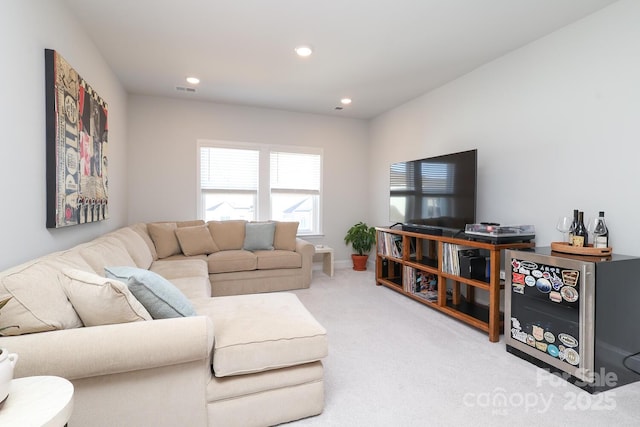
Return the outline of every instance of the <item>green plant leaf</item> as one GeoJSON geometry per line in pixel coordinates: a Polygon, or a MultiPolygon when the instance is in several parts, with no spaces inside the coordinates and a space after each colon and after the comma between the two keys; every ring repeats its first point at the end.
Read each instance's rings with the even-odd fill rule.
{"type": "Polygon", "coordinates": [[[368,254],[375,243],[376,236],[375,227],[370,227],[364,222],[360,221],[349,229],[344,239],[346,245],[352,244],[351,245],[354,251],[361,255],[368,254]]]}

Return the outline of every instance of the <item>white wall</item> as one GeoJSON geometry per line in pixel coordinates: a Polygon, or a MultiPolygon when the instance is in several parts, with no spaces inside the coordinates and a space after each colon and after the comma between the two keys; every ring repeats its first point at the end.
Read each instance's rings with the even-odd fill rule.
{"type": "Polygon", "coordinates": [[[478,219],[512,224],[529,223],[536,225],[538,245],[546,245],[560,237],[554,228],[556,217],[579,207],[590,215],[605,209],[615,252],[640,255],[635,214],[639,206],[634,172],[639,152],[640,68],[637,46],[640,39],[640,3],[633,0],[620,1],[594,15],[486,65],[437,90],[420,97],[373,120],[369,127],[362,121],[262,109],[139,96],[128,97],[106,63],[61,1],[1,0],[0,5],[0,51],[5,59],[0,70],[0,78],[4,83],[0,106],[0,124],[4,132],[0,145],[0,222],[4,225],[0,245],[0,269],[54,250],[66,248],[133,221],[194,218],[195,214],[195,141],[200,138],[324,147],[325,237],[316,241],[335,247],[337,260],[347,260],[350,251],[341,241],[348,226],[362,219],[373,225],[388,225],[388,167],[391,162],[475,148],[479,148],[479,198],[478,219]],[[45,228],[45,165],[44,48],[57,49],[109,103],[109,148],[110,220],[52,231],[45,228]],[[604,154],[592,154],[596,147],[604,147],[604,154]]]}
{"type": "Polygon", "coordinates": [[[1,0],[0,5],[0,51],[3,59],[0,68],[0,79],[3,83],[0,99],[0,127],[2,134],[0,141],[0,222],[2,229],[0,240],[0,269],[52,251],[67,248],[125,224],[127,212],[126,183],[126,94],[106,63],[63,4],[59,1],[17,0],[1,0]],[[44,48],[57,50],[92,86],[109,103],[109,202],[111,219],[101,223],[82,225],[53,230],[46,230],[45,150],[44,48]]]}
{"type": "Polygon", "coordinates": [[[342,240],[349,226],[360,220],[366,220],[368,202],[367,159],[367,125],[365,121],[250,107],[236,106],[167,98],[132,95],[129,99],[129,186],[130,222],[144,221],[193,219],[197,217],[197,139],[319,147],[323,149],[323,198],[324,236],[309,241],[326,244],[336,249],[336,260],[347,260],[351,252],[342,240]]]}
{"type": "Polygon", "coordinates": [[[492,62],[436,90],[399,107],[373,120],[370,129],[370,209],[373,223],[389,225],[388,210],[389,163],[475,148],[479,149],[478,221],[493,221],[505,224],[533,224],[536,228],[536,244],[546,246],[562,237],[555,229],[556,218],[580,208],[588,217],[604,209],[610,230],[610,240],[615,252],[640,256],[640,230],[637,213],[640,209],[640,190],[637,185],[640,150],[640,1],[628,0],[619,2],[578,22],[492,62]]]}

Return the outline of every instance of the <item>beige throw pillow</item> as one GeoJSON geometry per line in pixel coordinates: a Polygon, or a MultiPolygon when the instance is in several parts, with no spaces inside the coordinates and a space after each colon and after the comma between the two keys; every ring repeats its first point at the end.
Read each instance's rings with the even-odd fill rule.
{"type": "Polygon", "coordinates": [[[274,237],[274,248],[277,250],[284,250],[295,251],[296,247],[296,241],[297,231],[299,224],[298,222],[276,222],[276,227],[274,237]]]}
{"type": "Polygon", "coordinates": [[[243,248],[245,236],[245,227],[246,221],[242,220],[228,220],[226,221],[209,221],[208,226],[214,241],[220,250],[238,250],[243,248]]]}
{"type": "Polygon", "coordinates": [[[219,249],[215,243],[207,226],[203,225],[196,226],[180,227],[174,231],[178,240],[183,253],[188,256],[192,256],[204,254],[207,255],[219,251],[219,249]]]}
{"type": "Polygon", "coordinates": [[[153,320],[149,313],[127,288],[126,284],[118,280],[102,277],[95,274],[75,269],[64,269],[64,273],[70,280],[62,284],[66,294],[85,326],[94,326],[148,320],[153,320]]]}
{"type": "Polygon", "coordinates": [[[179,228],[183,227],[187,227],[199,225],[205,225],[205,224],[204,220],[188,220],[186,221],[180,221],[176,222],[177,227],[179,228]]]}
{"type": "Polygon", "coordinates": [[[11,273],[0,279],[0,294],[12,297],[2,309],[0,316],[0,328],[7,328],[1,331],[1,335],[17,335],[55,330],[68,329],[82,327],[82,323],[72,305],[68,300],[62,284],[67,279],[60,271],[59,266],[49,264],[45,261],[36,261],[13,268],[11,273]]]}
{"type": "Polygon", "coordinates": [[[147,225],[147,229],[151,238],[154,243],[159,259],[164,258],[181,253],[180,245],[175,233],[177,229],[176,223],[166,222],[168,223],[151,223],[147,225]]]}

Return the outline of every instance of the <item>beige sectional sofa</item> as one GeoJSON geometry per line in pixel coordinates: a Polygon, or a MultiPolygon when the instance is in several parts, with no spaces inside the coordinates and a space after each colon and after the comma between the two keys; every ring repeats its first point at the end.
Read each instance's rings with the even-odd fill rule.
{"type": "Polygon", "coordinates": [[[213,221],[207,222],[197,220],[191,221],[138,224],[142,235],[149,235],[154,244],[150,244],[154,258],[165,259],[175,259],[197,257],[207,262],[213,296],[218,296],[289,290],[309,287],[311,282],[313,257],[315,249],[312,244],[296,237],[298,223],[277,221],[249,223],[243,220],[213,221]],[[257,237],[247,242],[247,231],[257,237]]]}
{"type": "MultiPolygon", "coordinates": [[[[136,224],[110,233],[66,251],[56,252],[0,272],[0,297],[13,297],[0,313],[1,346],[19,354],[14,376],[55,375],[67,378],[75,385],[74,410],[68,426],[267,426],[319,414],[324,404],[322,359],[328,354],[326,332],[293,294],[284,292],[212,297],[217,285],[215,275],[234,272],[212,273],[210,268],[223,260],[212,261],[212,254],[243,249],[221,249],[207,254],[175,254],[160,258],[165,248],[154,244],[150,224],[136,224]]],[[[189,253],[195,243],[183,235],[180,239],[189,253]]],[[[260,289],[257,274],[251,289],[272,290],[271,285],[260,289]]],[[[176,232],[179,226],[167,225],[178,235],[198,231],[176,232]]],[[[222,283],[242,282],[227,276],[222,283]]],[[[179,225],[186,228],[203,226],[199,223],[179,225]]]]}

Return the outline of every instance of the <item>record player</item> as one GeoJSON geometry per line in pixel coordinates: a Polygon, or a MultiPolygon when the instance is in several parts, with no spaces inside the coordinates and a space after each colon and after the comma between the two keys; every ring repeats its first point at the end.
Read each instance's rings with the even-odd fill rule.
{"type": "Polygon", "coordinates": [[[479,223],[477,224],[467,224],[465,228],[465,234],[468,239],[473,240],[484,241],[496,244],[520,242],[528,242],[535,239],[535,227],[532,225],[502,225],[495,223],[479,223]]]}

